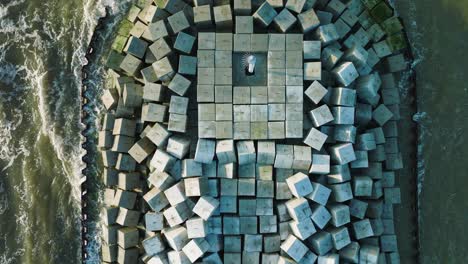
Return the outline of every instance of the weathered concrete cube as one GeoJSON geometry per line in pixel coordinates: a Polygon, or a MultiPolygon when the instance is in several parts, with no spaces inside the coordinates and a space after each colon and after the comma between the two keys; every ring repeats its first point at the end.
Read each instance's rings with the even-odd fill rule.
{"type": "Polygon", "coordinates": [[[282,32],[286,32],[294,25],[297,20],[295,16],[285,8],[274,18],[274,22],[277,28],[282,32]]]}
{"type": "Polygon", "coordinates": [[[359,75],[353,63],[351,62],[344,62],[342,63],[332,70],[332,72],[339,83],[344,86],[348,86],[353,82],[359,77],[359,75]]]}
{"type": "Polygon", "coordinates": [[[306,138],[304,139],[304,143],[316,150],[320,151],[325,142],[327,138],[327,135],[314,128],[311,128],[306,138]]]}
{"type": "MultiPolygon", "coordinates": [[[[149,46],[149,50],[154,57],[155,59],[160,60],[166,56],[170,55],[172,53],[172,49],[168,42],[165,38],[161,38],[157,40],[153,43],[153,44],[149,46]]],[[[157,77],[160,78],[158,74],[159,74],[155,69],[154,71],[157,77]]]]}
{"type": "Polygon", "coordinates": [[[307,253],[308,249],[299,239],[292,235],[290,235],[281,245],[281,249],[292,258],[297,262],[301,260],[306,253],[307,253]]]}
{"type": "Polygon", "coordinates": [[[170,207],[163,212],[164,216],[170,227],[173,227],[181,224],[187,220],[191,215],[191,211],[185,202],[181,202],[183,203],[180,203],[170,207]]]}
{"type": "Polygon", "coordinates": [[[287,208],[290,215],[294,220],[299,221],[304,220],[302,219],[308,218],[312,216],[312,212],[309,205],[307,200],[303,198],[296,198],[286,202],[286,204],[287,208]]]}
{"type": "Polygon", "coordinates": [[[355,196],[371,196],[372,194],[372,190],[373,182],[371,178],[367,176],[357,176],[353,177],[353,192],[355,196]]]}
{"type": "Polygon", "coordinates": [[[322,72],[321,67],[322,69],[322,63],[320,62],[305,62],[303,68],[304,71],[303,76],[304,80],[310,81],[321,80],[322,76],[322,72]]]}
{"type": "Polygon", "coordinates": [[[302,240],[305,240],[316,232],[316,230],[312,221],[310,218],[307,218],[302,221],[298,222],[299,221],[291,221],[289,224],[291,230],[296,237],[302,240]]]}
{"type": "Polygon", "coordinates": [[[215,47],[216,42],[215,38],[216,34],[217,33],[211,32],[199,32],[198,35],[198,50],[214,50],[216,46],[215,47]]]}
{"type": "Polygon", "coordinates": [[[197,63],[197,58],[192,56],[180,55],[179,58],[179,70],[178,72],[182,74],[192,75],[196,75],[197,63]]]}
{"type": "Polygon", "coordinates": [[[251,37],[251,51],[254,52],[267,52],[268,50],[268,34],[252,34],[251,37]]]}
{"type": "Polygon", "coordinates": [[[313,190],[307,197],[309,199],[317,203],[322,205],[326,205],[329,197],[331,193],[331,190],[323,185],[319,183],[312,182],[313,190]]]}
{"type": "Polygon", "coordinates": [[[127,41],[127,43],[123,51],[134,56],[141,59],[144,57],[148,43],[140,39],[133,36],[130,36],[127,41]]]}
{"type": "Polygon", "coordinates": [[[353,194],[351,188],[351,184],[348,182],[344,183],[343,183],[331,185],[329,186],[332,191],[332,195],[335,201],[338,202],[343,202],[349,200],[351,200],[353,198],[353,194]]]}
{"type": "Polygon", "coordinates": [[[317,60],[321,58],[321,42],[319,41],[312,41],[306,40],[308,41],[303,41],[303,54],[304,60],[317,60]]]}
{"type": "Polygon", "coordinates": [[[327,207],[332,217],[331,220],[331,224],[332,222],[333,226],[338,227],[342,226],[350,222],[350,213],[349,208],[347,205],[341,204],[332,204],[327,207]]]}
{"type": "Polygon", "coordinates": [[[153,83],[146,83],[143,87],[143,94],[142,98],[143,100],[160,102],[161,101],[164,89],[162,85],[161,84],[153,83]]]}
{"type": "Polygon", "coordinates": [[[315,32],[316,37],[321,41],[323,46],[326,46],[338,40],[340,36],[339,35],[334,24],[327,24],[325,25],[319,26],[315,32]]]}
{"type": "Polygon", "coordinates": [[[138,231],[136,228],[132,227],[123,227],[125,228],[120,228],[117,232],[117,244],[124,249],[126,249],[137,245],[138,243],[138,231]]]}
{"type": "Polygon", "coordinates": [[[203,219],[199,217],[195,217],[188,219],[185,224],[187,228],[187,234],[189,239],[196,238],[204,238],[207,234],[209,232],[208,227],[208,223],[203,219]]]}
{"type": "Polygon", "coordinates": [[[180,11],[168,17],[168,21],[173,33],[177,33],[191,26],[184,12],[182,11],[180,11]]]}
{"type": "Polygon", "coordinates": [[[235,162],[237,161],[236,154],[234,146],[234,141],[232,140],[218,140],[216,144],[216,155],[218,159],[219,164],[223,164],[235,162]]]}
{"type": "Polygon", "coordinates": [[[224,28],[228,28],[232,27],[233,20],[232,17],[232,13],[230,5],[220,5],[222,6],[217,6],[213,7],[214,19],[215,19],[216,27],[221,29],[224,28]]]}
{"type": "Polygon", "coordinates": [[[251,102],[250,86],[234,86],[233,89],[233,103],[236,104],[244,104],[244,105],[252,103],[251,102]]]}
{"type": "Polygon", "coordinates": [[[348,164],[343,164],[345,165],[332,165],[330,168],[330,172],[327,176],[327,180],[328,184],[333,184],[345,182],[351,180],[351,175],[350,170],[348,164]]]}
{"type": "Polygon", "coordinates": [[[175,250],[178,251],[182,250],[183,246],[186,245],[189,240],[187,235],[187,231],[185,227],[181,226],[177,226],[173,228],[169,228],[165,230],[164,235],[170,247],[175,250]]]}
{"type": "Polygon", "coordinates": [[[122,226],[136,226],[138,223],[140,215],[140,213],[139,211],[131,210],[121,207],[120,206],[119,211],[116,219],[116,223],[122,226]]]}
{"type": "Polygon", "coordinates": [[[257,9],[257,10],[253,15],[254,19],[260,24],[265,27],[267,27],[274,19],[277,15],[278,14],[272,6],[266,1],[257,9]]]}
{"type": "Polygon", "coordinates": [[[257,163],[262,164],[272,164],[274,163],[275,155],[275,143],[272,141],[259,141],[257,144],[258,151],[257,156],[257,163]]]}
{"type": "Polygon", "coordinates": [[[385,125],[385,123],[392,119],[393,115],[394,116],[392,112],[383,104],[381,104],[374,110],[372,114],[372,118],[381,126],[385,125]]]}
{"type": "Polygon", "coordinates": [[[320,26],[320,22],[318,17],[314,10],[315,9],[311,9],[301,13],[297,16],[302,32],[305,33],[310,32],[320,26]]]}
{"type": "Polygon", "coordinates": [[[305,196],[309,194],[313,191],[313,188],[310,180],[308,176],[303,173],[300,172],[286,179],[286,181],[292,193],[295,197],[301,197],[305,196]]]}
{"type": "Polygon", "coordinates": [[[279,144],[277,145],[276,146],[276,156],[274,166],[276,168],[291,169],[293,164],[293,156],[294,150],[292,145],[287,145],[279,144]]]}
{"type": "Polygon", "coordinates": [[[146,137],[152,141],[156,146],[160,147],[164,146],[167,142],[167,141],[171,134],[167,129],[160,124],[157,123],[147,132],[146,137]]]}
{"type": "Polygon", "coordinates": [[[324,255],[330,251],[333,247],[333,243],[332,238],[330,233],[323,231],[321,231],[311,236],[308,240],[314,252],[319,255],[324,255]]]}
{"type": "Polygon", "coordinates": [[[179,182],[164,191],[164,194],[171,205],[176,205],[183,202],[187,199],[185,192],[185,186],[183,182],[179,182]]]}
{"type": "Polygon", "coordinates": [[[168,86],[169,90],[170,89],[179,95],[182,96],[186,93],[191,84],[191,81],[181,75],[177,73],[171,81],[168,86]]]}
{"type": "Polygon", "coordinates": [[[120,68],[121,69],[131,76],[134,76],[142,66],[142,61],[130,54],[127,54],[123,59],[120,64],[119,66],[120,68]]]}
{"type": "Polygon", "coordinates": [[[182,249],[182,250],[192,263],[193,263],[198,259],[202,257],[208,250],[210,246],[206,240],[202,238],[196,238],[189,241],[182,249]]]}
{"type": "Polygon", "coordinates": [[[247,34],[251,34],[254,32],[253,27],[253,17],[251,16],[236,16],[236,26],[235,33],[238,34],[243,33],[247,34]]]}
{"type": "Polygon", "coordinates": [[[144,249],[147,255],[155,255],[164,251],[165,247],[165,245],[160,234],[156,234],[143,240],[142,243],[144,249]]]}
{"type": "Polygon", "coordinates": [[[330,171],[330,155],[314,154],[312,156],[312,164],[310,168],[309,173],[316,174],[328,174],[330,171]]]}
{"type": "Polygon", "coordinates": [[[336,163],[341,165],[346,164],[355,160],[356,160],[356,158],[353,147],[351,143],[344,143],[336,145],[335,145],[329,148],[330,152],[331,160],[336,163]]]}
{"type": "Polygon", "coordinates": [[[209,5],[203,5],[199,6],[193,7],[194,18],[194,22],[197,27],[202,28],[207,28],[211,27],[213,23],[212,21],[211,6],[209,5]]]}
{"type": "Polygon", "coordinates": [[[305,4],[306,0],[290,0],[286,1],[285,7],[292,11],[296,13],[301,13],[305,4]]]}
{"type": "Polygon", "coordinates": [[[345,247],[340,250],[339,252],[340,258],[347,261],[357,263],[359,262],[359,251],[360,247],[358,242],[355,242],[353,241],[345,247]]]}
{"type": "Polygon", "coordinates": [[[362,239],[368,237],[370,237],[374,235],[369,219],[365,219],[355,222],[353,222],[352,225],[353,231],[356,238],[357,240],[362,239]]]}
{"type": "Polygon", "coordinates": [[[334,120],[334,117],[331,112],[327,105],[323,105],[314,109],[309,113],[313,124],[315,127],[319,127],[330,122],[334,120]]]}
{"type": "MultiPolygon", "coordinates": [[[[233,108],[234,121],[237,122],[250,122],[251,118],[251,109],[250,105],[234,105],[233,108]]],[[[249,133],[250,135],[250,130],[249,133]]]]}
{"type": "Polygon", "coordinates": [[[194,160],[197,162],[206,164],[210,164],[212,161],[214,157],[216,143],[214,140],[202,139],[198,139],[194,160]]]}
{"type": "Polygon", "coordinates": [[[317,104],[324,98],[328,91],[320,82],[316,81],[314,81],[307,89],[304,93],[305,93],[308,98],[314,103],[317,104]]]}
{"type": "Polygon", "coordinates": [[[325,206],[320,205],[316,205],[313,209],[311,218],[314,223],[318,228],[323,229],[331,219],[331,215],[327,209],[326,210],[325,206]]]}
{"type": "Polygon", "coordinates": [[[187,115],[173,114],[169,114],[168,130],[178,132],[185,133],[187,128],[187,115]]]}

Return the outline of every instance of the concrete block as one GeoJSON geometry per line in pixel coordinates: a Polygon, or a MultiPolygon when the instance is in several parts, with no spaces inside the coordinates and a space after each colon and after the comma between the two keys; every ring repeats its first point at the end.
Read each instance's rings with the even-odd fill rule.
{"type": "Polygon", "coordinates": [[[319,41],[314,41],[307,40],[303,41],[303,54],[304,60],[317,60],[321,58],[321,42],[319,41]]]}
{"type": "Polygon", "coordinates": [[[353,194],[351,188],[351,186],[349,182],[345,182],[347,183],[343,183],[332,185],[329,187],[331,188],[334,200],[338,202],[343,202],[349,200],[353,198],[353,194]]]}
{"type": "Polygon", "coordinates": [[[130,54],[127,54],[123,59],[118,67],[131,76],[134,76],[142,66],[142,61],[140,60],[136,57],[130,54]]]}
{"type": "Polygon", "coordinates": [[[202,139],[198,139],[194,160],[197,162],[206,164],[210,164],[212,161],[214,157],[215,149],[216,142],[214,140],[202,139]]]}
{"type": "Polygon", "coordinates": [[[162,213],[158,212],[147,212],[145,215],[145,226],[146,230],[153,231],[159,231],[163,229],[164,227],[164,217],[162,213]]]}
{"type": "Polygon", "coordinates": [[[235,33],[238,34],[252,34],[254,30],[253,29],[253,17],[251,16],[236,16],[236,26],[235,33]]]}
{"type": "Polygon", "coordinates": [[[314,81],[306,90],[304,93],[313,103],[317,104],[324,98],[328,91],[320,82],[316,81],[314,81]]]}
{"type": "Polygon", "coordinates": [[[356,105],[356,91],[352,89],[344,88],[338,87],[340,88],[331,88],[330,91],[330,103],[334,105],[345,106],[349,106],[351,107],[356,105]]]}
{"type": "Polygon", "coordinates": [[[254,139],[267,139],[268,137],[268,122],[251,122],[251,138],[254,139]]]}
{"type": "Polygon", "coordinates": [[[269,215],[273,215],[273,199],[265,198],[257,198],[256,205],[256,215],[260,216],[269,215]]]}
{"type": "Polygon", "coordinates": [[[308,249],[299,239],[292,235],[290,235],[281,245],[281,249],[293,259],[297,262],[301,260],[306,253],[307,253],[308,249]]]}
{"type": "Polygon", "coordinates": [[[187,128],[187,115],[174,114],[170,114],[169,117],[168,130],[178,132],[185,133],[187,128]]]}
{"type": "Polygon", "coordinates": [[[268,50],[269,38],[268,34],[252,34],[251,37],[251,51],[254,52],[267,52],[268,50]]]}
{"type": "Polygon", "coordinates": [[[235,149],[234,146],[234,141],[232,140],[218,140],[216,146],[216,155],[220,164],[224,164],[228,163],[237,162],[235,149]]]}
{"type": "Polygon", "coordinates": [[[374,234],[369,219],[366,219],[358,221],[352,223],[352,226],[355,237],[359,240],[364,238],[373,236],[374,234]]]}
{"type": "Polygon", "coordinates": [[[286,179],[286,183],[288,184],[289,188],[294,196],[297,197],[301,197],[305,196],[309,194],[313,191],[313,189],[312,185],[308,176],[300,172],[286,179]]]}
{"type": "Polygon", "coordinates": [[[132,227],[125,227],[118,229],[117,236],[117,243],[121,248],[126,249],[133,247],[137,245],[138,245],[138,231],[136,228],[132,227]]]}
{"type": "Polygon", "coordinates": [[[236,203],[237,198],[234,196],[222,196],[220,199],[220,212],[223,213],[236,213],[237,211],[237,201],[236,203]]]}
{"type": "Polygon", "coordinates": [[[324,231],[320,231],[313,235],[307,240],[315,253],[318,255],[324,255],[330,251],[333,247],[333,243],[332,238],[330,233],[324,231]]]}
{"type": "Polygon", "coordinates": [[[166,150],[168,153],[179,159],[181,159],[188,153],[190,145],[190,140],[188,137],[180,135],[175,135],[169,138],[166,150]]]}
{"type": "Polygon", "coordinates": [[[285,104],[268,104],[268,120],[271,121],[284,121],[286,118],[285,104]]]}
{"type": "Polygon", "coordinates": [[[264,235],[263,238],[264,252],[269,253],[275,252],[279,252],[280,250],[281,239],[279,235],[277,234],[267,234],[269,235],[264,235]]]}
{"type": "Polygon", "coordinates": [[[323,63],[323,67],[328,71],[332,70],[340,59],[342,58],[343,54],[343,53],[340,49],[340,45],[331,45],[327,47],[326,47],[322,50],[321,59],[323,63]]]}
{"type": "Polygon", "coordinates": [[[162,99],[164,89],[162,85],[154,83],[146,83],[143,87],[143,94],[142,99],[148,101],[153,101],[160,102],[162,99]]]}
{"type": "Polygon", "coordinates": [[[179,182],[164,191],[164,194],[171,205],[176,205],[183,202],[187,199],[185,192],[185,186],[183,182],[179,182]]]}
{"type": "Polygon", "coordinates": [[[353,177],[353,192],[355,196],[371,196],[372,194],[372,190],[373,182],[371,178],[367,176],[357,176],[353,177]]]}
{"type": "Polygon", "coordinates": [[[312,212],[308,203],[306,199],[302,198],[295,198],[286,202],[286,206],[290,215],[294,220],[299,221],[312,216],[312,212]]]}
{"type": "Polygon", "coordinates": [[[274,182],[272,181],[259,180],[261,181],[257,181],[257,197],[266,198],[273,198],[274,196],[274,182]]]}
{"type": "Polygon", "coordinates": [[[187,230],[185,227],[181,226],[176,226],[176,227],[165,230],[164,235],[165,238],[169,246],[173,249],[177,251],[181,251],[184,245],[186,245],[189,240],[187,234],[187,230]]]}
{"type": "Polygon", "coordinates": [[[296,237],[304,241],[305,240],[316,232],[316,230],[312,221],[310,218],[307,218],[302,221],[298,222],[299,221],[293,221],[289,222],[289,225],[291,230],[296,237]]]}
{"type": "Polygon", "coordinates": [[[297,20],[295,16],[285,8],[274,18],[274,22],[276,26],[280,31],[284,33],[288,31],[296,22],[297,20]]]}
{"type": "Polygon", "coordinates": [[[169,108],[169,113],[184,114],[184,115],[188,113],[187,112],[189,100],[187,97],[175,96],[171,96],[169,108]]]}
{"type": "Polygon", "coordinates": [[[167,18],[168,21],[173,33],[177,33],[191,26],[184,12],[183,11],[179,11],[175,13],[167,18]]]}
{"type": "Polygon", "coordinates": [[[191,215],[191,211],[185,202],[182,202],[168,208],[163,212],[164,216],[170,227],[173,227],[181,224],[187,220],[191,215]]]}
{"type": "Polygon", "coordinates": [[[307,136],[304,140],[304,143],[316,150],[320,151],[327,138],[327,135],[312,127],[307,136]]]}
{"type": "Polygon", "coordinates": [[[331,215],[327,209],[326,210],[325,206],[320,205],[316,205],[313,209],[311,218],[314,223],[318,228],[323,229],[331,219],[331,215]]]}
{"type": "MultiPolygon", "coordinates": [[[[149,46],[149,50],[157,60],[160,60],[169,55],[172,53],[172,49],[170,45],[166,39],[165,38],[161,38],[157,40],[154,43],[149,46]]],[[[157,77],[158,79],[159,77],[164,75],[159,74],[154,68],[154,71],[157,77]]]]}
{"type": "Polygon", "coordinates": [[[347,205],[341,204],[332,204],[327,207],[331,215],[331,222],[333,226],[338,227],[342,226],[350,222],[350,213],[349,208],[347,205]]]}
{"type": "Polygon", "coordinates": [[[208,194],[208,179],[203,177],[193,177],[195,178],[190,178],[184,179],[185,191],[186,196],[189,197],[194,197],[206,195],[208,194]]]}
{"type": "Polygon", "coordinates": [[[213,7],[213,10],[216,27],[221,29],[226,28],[231,28],[233,22],[232,13],[230,5],[220,5],[222,6],[217,6],[213,7]]]}
{"type": "Polygon", "coordinates": [[[250,15],[251,13],[251,11],[252,5],[250,0],[235,0],[233,5],[234,7],[234,14],[237,15],[250,15]]]}
{"type": "Polygon", "coordinates": [[[327,105],[323,105],[321,106],[316,108],[310,111],[310,117],[314,126],[319,127],[330,122],[334,120],[334,117],[331,112],[328,106],[327,105]]]}
{"type": "Polygon", "coordinates": [[[357,79],[359,75],[353,63],[351,62],[344,62],[339,65],[335,68],[334,68],[332,72],[340,84],[344,86],[348,86],[357,79]]]}
{"type": "Polygon", "coordinates": [[[116,165],[116,169],[123,171],[134,171],[136,167],[136,162],[130,155],[121,153],[121,154],[118,155],[116,165]]]}
{"type": "Polygon", "coordinates": [[[351,180],[351,176],[350,172],[349,167],[346,163],[345,165],[332,165],[330,169],[330,173],[331,174],[327,175],[328,184],[332,184],[346,182],[350,180],[351,180]]]}
{"type": "Polygon", "coordinates": [[[393,117],[393,113],[389,110],[389,108],[382,104],[381,104],[373,111],[372,116],[373,120],[375,120],[375,122],[381,126],[385,125],[385,123],[389,121],[393,117]]]}
{"type": "Polygon", "coordinates": [[[179,95],[182,96],[186,93],[189,88],[191,84],[191,81],[179,74],[175,74],[175,75],[171,82],[169,83],[168,88],[179,95]]]}
{"type": "Polygon", "coordinates": [[[353,241],[345,247],[340,250],[339,252],[340,258],[346,261],[348,261],[352,263],[358,263],[359,261],[359,253],[360,247],[358,242],[355,242],[353,241]]]}
{"type": "Polygon", "coordinates": [[[273,264],[278,263],[279,259],[279,255],[277,254],[268,254],[262,253],[261,262],[261,263],[266,264],[273,264]]]}
{"type": "Polygon", "coordinates": [[[303,69],[300,68],[296,69],[292,69],[288,67],[286,70],[286,85],[302,85],[303,83],[303,69]]]}
{"type": "Polygon", "coordinates": [[[120,206],[119,211],[116,219],[116,223],[122,226],[136,226],[138,223],[140,215],[140,213],[139,211],[131,210],[121,207],[120,206]]]}
{"type": "Polygon", "coordinates": [[[253,15],[254,19],[261,25],[265,27],[267,27],[274,19],[277,15],[278,14],[272,6],[266,1],[257,9],[257,10],[253,15]]]}
{"type": "Polygon", "coordinates": [[[166,117],[167,110],[167,106],[162,105],[158,104],[148,103],[142,106],[141,118],[143,121],[152,122],[164,122],[166,117]]]}
{"type": "Polygon", "coordinates": [[[292,168],[293,162],[293,156],[294,150],[292,145],[285,145],[279,144],[277,145],[276,146],[276,156],[274,166],[275,168],[279,168],[288,169],[292,168]]]}
{"type": "Polygon", "coordinates": [[[340,37],[338,33],[334,24],[325,24],[327,25],[323,25],[319,26],[315,32],[316,37],[321,41],[323,46],[326,46],[338,40],[340,37]]]}
{"type": "Polygon", "coordinates": [[[294,146],[294,154],[293,169],[300,170],[305,170],[305,171],[309,170],[310,166],[312,162],[312,152],[310,147],[302,146],[294,146]]]}
{"type": "Polygon", "coordinates": [[[340,165],[346,164],[356,160],[356,158],[353,147],[351,143],[344,143],[336,145],[335,145],[329,148],[330,152],[331,160],[336,163],[340,165]]]}
{"type": "Polygon", "coordinates": [[[138,195],[134,192],[126,191],[118,189],[115,195],[111,205],[114,206],[122,207],[124,208],[131,209],[134,207],[136,199],[136,195],[138,195]]]}
{"type": "Polygon", "coordinates": [[[304,72],[303,76],[304,80],[309,81],[321,80],[322,76],[322,69],[321,71],[322,65],[321,67],[322,63],[320,62],[305,62],[304,65],[303,70],[304,68],[304,72]]]}
{"type": "Polygon", "coordinates": [[[180,55],[179,58],[179,73],[189,75],[196,75],[197,62],[197,58],[192,56],[180,55]]]}
{"type": "Polygon", "coordinates": [[[146,135],[146,137],[152,141],[156,146],[160,147],[165,146],[171,134],[166,128],[161,125],[157,123],[150,129],[146,135]]]}
{"type": "Polygon", "coordinates": [[[272,141],[259,141],[257,144],[258,151],[257,156],[257,162],[260,164],[272,164],[274,163],[275,155],[275,143],[272,141]]]}
{"type": "Polygon", "coordinates": [[[203,5],[199,6],[193,7],[194,19],[194,24],[199,28],[210,28],[213,24],[212,20],[211,6],[209,5],[203,5]]]}
{"type": "Polygon", "coordinates": [[[182,177],[187,178],[185,177],[201,176],[202,174],[202,164],[195,161],[192,159],[185,159],[183,160],[182,161],[182,172],[181,170],[182,177]]]}
{"type": "Polygon", "coordinates": [[[165,250],[165,245],[160,234],[156,234],[143,240],[142,243],[144,249],[147,255],[155,255],[160,253],[165,250]]]}
{"type": "MultiPolygon", "coordinates": [[[[233,107],[233,111],[234,121],[237,122],[250,122],[251,118],[251,109],[250,105],[234,105],[233,107]]],[[[249,134],[250,136],[250,132],[249,130],[249,134]]]]}
{"type": "Polygon", "coordinates": [[[226,260],[226,253],[234,253],[241,252],[242,249],[241,244],[241,236],[224,236],[224,243],[223,243],[225,255],[225,262],[226,260]]]}
{"type": "Polygon", "coordinates": [[[288,187],[287,183],[283,182],[276,182],[276,197],[275,195],[276,200],[287,200],[292,198],[292,194],[288,187]]]}
{"type": "Polygon", "coordinates": [[[234,163],[230,163],[226,164],[218,164],[218,172],[217,177],[222,178],[230,178],[232,179],[236,173],[236,164],[234,163]]]}
{"type": "Polygon", "coordinates": [[[182,249],[182,250],[192,263],[193,263],[198,259],[202,257],[208,250],[210,246],[206,240],[202,238],[196,238],[189,241],[182,249]]]}

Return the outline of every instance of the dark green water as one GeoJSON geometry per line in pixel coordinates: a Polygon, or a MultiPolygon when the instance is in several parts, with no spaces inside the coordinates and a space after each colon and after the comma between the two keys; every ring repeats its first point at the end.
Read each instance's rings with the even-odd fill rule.
{"type": "MultiPolygon", "coordinates": [[[[80,132],[84,126],[80,123],[81,95],[81,71],[87,47],[99,17],[105,14],[105,6],[113,13],[123,13],[121,8],[128,1],[72,0],[49,0],[45,1],[31,0],[0,0],[0,263],[79,263],[81,259],[81,226],[80,189],[81,171],[85,165],[80,161],[85,152],[81,148],[82,139],[80,132]]],[[[88,263],[98,263],[96,245],[92,243],[90,252],[95,252],[88,263]]],[[[99,105],[96,101],[90,112],[99,113],[99,105]]],[[[96,74],[96,86],[99,86],[100,74],[96,74]]]]}
{"type": "Polygon", "coordinates": [[[467,167],[468,161],[468,70],[466,64],[468,60],[468,0],[414,0],[410,1],[396,0],[396,6],[406,25],[416,59],[414,68],[417,74],[418,112],[414,119],[418,121],[421,129],[419,152],[419,228],[420,254],[422,263],[468,263],[468,254],[466,248],[468,244],[468,193],[466,189],[468,181],[467,167]]]}

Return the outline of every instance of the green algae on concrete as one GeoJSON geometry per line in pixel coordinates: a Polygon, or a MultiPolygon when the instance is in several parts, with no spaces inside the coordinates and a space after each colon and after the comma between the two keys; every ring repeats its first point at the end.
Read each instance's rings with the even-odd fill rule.
{"type": "Polygon", "coordinates": [[[118,52],[112,49],[108,56],[106,62],[106,66],[114,70],[118,70],[120,69],[120,65],[122,62],[124,58],[124,56],[118,52]]]}
{"type": "Polygon", "coordinates": [[[395,16],[389,18],[382,23],[381,24],[381,25],[383,29],[388,35],[393,35],[391,34],[397,33],[403,30],[403,26],[399,18],[395,16]]]}
{"type": "Polygon", "coordinates": [[[117,35],[113,43],[112,44],[112,49],[120,53],[122,53],[125,47],[125,45],[127,41],[127,37],[119,35],[117,35]]]}
{"type": "Polygon", "coordinates": [[[130,32],[134,25],[133,23],[127,20],[122,20],[118,28],[117,34],[123,36],[129,36],[130,34],[130,32]]]}
{"type": "Polygon", "coordinates": [[[393,9],[390,7],[389,7],[387,3],[383,2],[381,2],[370,11],[371,15],[377,23],[381,23],[387,19],[393,16],[393,9]]]}
{"type": "Polygon", "coordinates": [[[390,46],[392,52],[395,52],[406,48],[407,45],[405,37],[403,34],[404,33],[399,33],[389,36],[388,35],[387,41],[390,46]]]}

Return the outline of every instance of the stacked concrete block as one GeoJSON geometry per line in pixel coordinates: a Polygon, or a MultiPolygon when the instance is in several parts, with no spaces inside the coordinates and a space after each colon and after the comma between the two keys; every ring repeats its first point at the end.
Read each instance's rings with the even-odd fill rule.
{"type": "Polygon", "coordinates": [[[261,25],[265,27],[266,27],[272,23],[274,19],[278,14],[274,8],[266,1],[255,11],[253,15],[254,19],[261,25]]]}
{"type": "Polygon", "coordinates": [[[216,26],[218,29],[222,29],[231,28],[233,23],[232,13],[230,5],[220,5],[222,6],[217,6],[213,7],[214,18],[216,26]]]}
{"type": "Polygon", "coordinates": [[[212,263],[304,263],[377,261],[397,257],[392,205],[400,202],[400,190],[395,187],[395,170],[403,166],[397,140],[396,122],[400,117],[398,92],[392,75],[371,73],[381,63],[393,72],[407,67],[401,55],[393,54],[396,44],[383,38],[402,30],[392,19],[376,23],[373,18],[375,1],[315,1],[311,0],[263,1],[235,0],[232,6],[226,1],[196,0],[193,7],[181,0],[165,0],[132,8],[127,19],[128,37],[117,38],[107,64],[112,68],[109,88],[102,97],[105,108],[116,113],[106,116],[98,142],[103,151],[105,191],[103,260],[109,262],[135,262],[138,258],[149,263],[190,263],[202,261],[212,263]],[[265,83],[255,86],[246,83],[235,84],[236,53],[263,53],[255,71],[265,69],[265,83]],[[300,34],[255,33],[254,23],[282,33],[299,30],[312,36],[313,40],[300,34]],[[306,146],[282,144],[256,140],[301,138],[306,146]],[[148,234],[124,229],[118,242],[118,229],[141,225],[148,234]],[[222,32],[200,32],[212,29],[214,24],[222,32]],[[304,93],[312,103],[312,108],[303,99],[304,93]],[[188,101],[196,95],[196,107],[188,101]],[[195,80],[196,91],[189,90],[195,80]],[[167,86],[172,96],[165,95],[167,86]]]}

